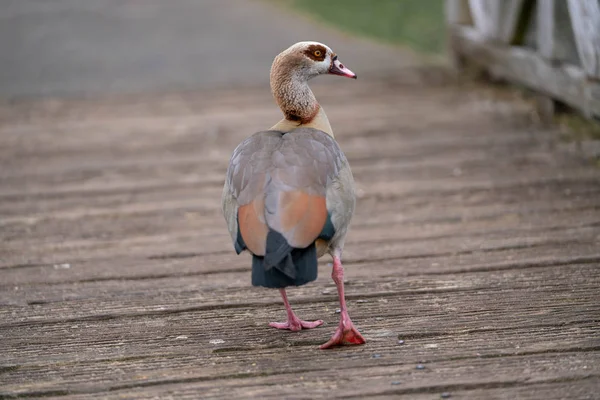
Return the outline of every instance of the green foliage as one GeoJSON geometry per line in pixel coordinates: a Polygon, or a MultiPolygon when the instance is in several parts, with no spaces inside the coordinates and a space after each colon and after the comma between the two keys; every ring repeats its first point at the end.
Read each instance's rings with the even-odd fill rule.
{"type": "Polygon", "coordinates": [[[556,115],[554,119],[557,124],[563,128],[563,133],[562,138],[567,141],[577,141],[596,140],[600,140],[600,121],[589,120],[575,113],[561,113],[556,115]]]}
{"type": "Polygon", "coordinates": [[[438,53],[443,50],[445,37],[444,10],[443,0],[286,0],[294,8],[307,13],[324,22],[338,27],[348,32],[358,34],[385,41],[390,43],[407,45],[419,51],[433,53],[438,53]]]}

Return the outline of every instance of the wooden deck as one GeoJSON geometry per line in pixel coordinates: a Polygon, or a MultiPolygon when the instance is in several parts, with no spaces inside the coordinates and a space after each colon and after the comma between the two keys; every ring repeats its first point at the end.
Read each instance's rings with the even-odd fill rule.
{"type": "Polygon", "coordinates": [[[318,281],[289,292],[292,305],[301,317],[326,320],[324,327],[297,333],[276,331],[266,325],[285,316],[278,292],[250,287],[249,256],[235,256],[220,210],[221,189],[228,158],[239,141],[252,132],[268,127],[280,117],[267,88],[80,101],[52,100],[0,105],[0,398],[36,398],[364,398],[434,399],[449,395],[457,399],[594,399],[600,391],[600,169],[573,153],[555,129],[541,128],[528,104],[508,94],[451,85],[425,85],[397,79],[382,81],[321,79],[314,87],[350,160],[357,183],[359,202],[344,254],[350,315],[368,341],[367,345],[320,351],[317,346],[327,340],[338,322],[336,294],[327,260],[323,260],[318,281]]]}

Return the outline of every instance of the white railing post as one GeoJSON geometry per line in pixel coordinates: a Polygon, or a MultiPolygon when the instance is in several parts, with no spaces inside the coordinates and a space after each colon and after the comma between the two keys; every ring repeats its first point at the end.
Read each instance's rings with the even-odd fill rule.
{"type": "Polygon", "coordinates": [[[555,52],[555,0],[546,0],[537,2],[537,10],[536,17],[537,26],[536,39],[538,46],[538,50],[544,58],[551,60],[557,59],[555,52]]]}
{"type": "Polygon", "coordinates": [[[524,0],[509,0],[503,3],[504,8],[500,10],[499,17],[500,15],[499,24],[499,32],[498,36],[501,41],[509,45],[514,39],[518,21],[523,9],[524,0]]]}
{"type": "Polygon", "coordinates": [[[600,79],[600,1],[596,0],[568,0],[568,7],[578,52],[580,60],[587,75],[595,79],[600,79]]]}
{"type": "Polygon", "coordinates": [[[468,0],[476,29],[484,36],[487,38],[493,39],[498,38],[501,2],[498,0],[468,0]]]}

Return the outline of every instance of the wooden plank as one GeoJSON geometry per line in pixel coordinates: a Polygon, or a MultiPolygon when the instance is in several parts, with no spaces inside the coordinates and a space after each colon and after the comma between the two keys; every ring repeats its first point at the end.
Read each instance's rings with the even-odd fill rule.
{"type": "MultiPolygon", "coordinates": [[[[556,9],[558,4],[553,0],[548,0],[546,1],[536,2],[536,21],[535,42],[537,45],[537,50],[541,56],[552,62],[564,59],[565,57],[559,53],[559,41],[560,39],[557,27],[556,20],[558,13],[556,9]]],[[[550,97],[542,95],[538,95],[536,100],[538,113],[542,121],[546,123],[551,123],[554,117],[556,108],[555,100],[550,97]]]]}
{"type": "Polygon", "coordinates": [[[597,0],[568,0],[568,4],[572,27],[575,34],[576,43],[579,55],[584,69],[587,75],[595,79],[600,79],[600,2],[597,0]]]}
{"type": "MultiPolygon", "coordinates": [[[[518,387],[512,394],[514,399],[525,400],[552,399],[556,400],[573,399],[592,399],[589,394],[594,392],[600,383],[600,378],[593,376],[589,376],[588,378],[580,380],[574,380],[570,382],[540,382],[532,383],[518,387]]],[[[471,399],[475,400],[484,398],[493,399],[507,399],[507,391],[505,387],[498,387],[496,388],[465,390],[461,389],[451,393],[455,397],[463,399],[471,399]]],[[[406,396],[407,399],[411,397],[406,396]]]]}
{"type": "MultiPolygon", "coordinates": [[[[156,160],[148,156],[142,157],[127,153],[126,161],[118,161],[109,166],[102,165],[102,148],[90,157],[81,156],[74,158],[61,156],[55,158],[47,155],[52,165],[42,171],[24,163],[23,168],[18,165],[14,165],[15,170],[5,173],[2,180],[7,186],[0,192],[0,196],[5,198],[22,193],[25,186],[28,194],[44,196],[51,193],[88,190],[98,194],[103,187],[108,191],[116,189],[135,189],[168,184],[173,185],[221,185],[223,171],[227,165],[227,155],[222,153],[220,157],[212,156],[201,162],[196,161],[197,156],[166,157],[160,162],[162,176],[156,177],[156,160]],[[50,178],[59,174],[63,180],[61,183],[53,182],[50,178]],[[193,167],[201,167],[204,174],[199,174],[193,167]],[[121,179],[105,180],[106,175],[121,179]],[[65,164],[65,158],[69,158],[72,162],[65,164]],[[167,183],[165,178],[172,178],[167,183]]],[[[414,163],[407,163],[411,158],[419,160],[417,168],[425,168],[429,165],[438,166],[454,157],[464,157],[458,150],[469,151],[474,158],[483,157],[489,139],[480,136],[465,140],[448,139],[447,135],[435,134],[425,140],[414,140],[411,144],[412,152],[395,153],[383,144],[385,140],[394,138],[394,132],[386,132],[378,135],[380,140],[367,150],[361,150],[363,144],[361,140],[350,138],[342,141],[349,158],[354,160],[356,165],[354,169],[359,173],[365,163],[370,169],[374,167],[370,160],[378,154],[381,161],[404,161],[404,166],[417,169],[414,163]]],[[[503,136],[497,139],[497,146],[511,146],[532,144],[531,138],[519,136],[507,131],[503,136]]]]}
{"type": "MultiPolygon", "coordinates": [[[[567,216],[572,209],[586,210],[595,205],[592,195],[600,190],[593,174],[572,180],[565,174],[561,182],[551,179],[543,180],[545,174],[539,177],[536,185],[531,177],[527,180],[500,182],[491,187],[483,181],[469,182],[467,178],[453,180],[457,184],[453,190],[442,180],[430,180],[440,188],[438,192],[428,190],[428,185],[419,185],[416,180],[405,181],[405,188],[375,192],[370,189],[384,185],[386,177],[381,175],[381,170],[376,169],[363,177],[371,183],[361,185],[360,207],[373,207],[377,196],[384,197],[376,205],[378,211],[386,211],[394,207],[394,201],[402,200],[405,211],[384,222],[368,216],[359,211],[354,224],[360,226],[367,221],[378,223],[420,222],[431,223],[438,221],[457,220],[456,215],[467,217],[462,211],[463,207],[470,206],[469,218],[484,220],[496,219],[508,214],[526,215],[534,208],[540,214],[563,213],[567,216]],[[514,196],[525,190],[539,190],[538,198],[528,198],[520,204],[514,204],[514,196]],[[434,217],[427,214],[431,208],[444,205],[444,210],[434,217]],[[495,197],[491,191],[505,191],[505,197],[495,197]],[[549,197],[556,201],[550,205],[546,202],[549,197]],[[454,196],[449,202],[444,196],[454,196]]],[[[132,195],[126,192],[118,196],[101,196],[86,208],[80,204],[87,199],[77,196],[72,201],[60,202],[57,198],[41,203],[44,208],[18,207],[19,203],[15,202],[5,208],[7,215],[1,224],[4,229],[0,237],[4,239],[7,245],[16,243],[19,235],[27,233],[31,244],[51,244],[55,241],[47,236],[47,229],[61,226],[66,230],[57,241],[67,245],[71,239],[85,244],[85,237],[114,226],[114,218],[118,216],[130,218],[131,224],[114,230],[111,235],[104,235],[108,241],[120,240],[122,235],[133,237],[149,235],[148,228],[162,227],[161,232],[168,233],[181,232],[188,235],[193,231],[200,233],[207,232],[201,225],[221,222],[221,212],[218,205],[209,199],[193,200],[194,187],[184,187],[163,193],[150,191],[136,194],[139,200],[135,205],[127,201],[132,195]],[[83,220],[87,225],[81,228],[83,220]]],[[[206,196],[218,197],[221,190],[220,186],[206,189],[206,196]]],[[[388,168],[390,172],[409,174],[405,169],[388,168]]],[[[556,172],[549,168],[548,174],[556,172]]]]}
{"type": "MultiPolygon", "coordinates": [[[[434,362],[427,364],[425,370],[415,370],[415,363],[408,362],[385,366],[386,361],[369,359],[368,355],[358,356],[356,360],[334,357],[338,364],[337,368],[326,368],[315,361],[312,367],[291,372],[274,370],[263,359],[249,365],[244,373],[229,374],[219,366],[205,369],[221,373],[220,377],[210,376],[208,372],[181,368],[174,371],[163,370],[163,379],[155,377],[158,371],[148,371],[144,384],[135,386],[126,380],[114,385],[111,395],[123,398],[146,398],[167,397],[187,399],[198,398],[199,393],[208,398],[222,399],[241,398],[332,398],[378,398],[383,395],[387,398],[440,398],[441,393],[450,393],[457,398],[506,398],[491,396],[487,393],[504,394],[514,388],[520,393],[528,394],[521,398],[540,399],[533,394],[548,393],[543,399],[585,398],[573,395],[584,395],[593,391],[598,382],[598,352],[582,355],[567,352],[561,355],[552,354],[548,356],[528,355],[494,359],[467,359],[468,363],[457,368],[452,362],[434,362]],[[173,371],[187,378],[179,379],[172,377],[173,371]],[[524,379],[523,375],[535,375],[530,379],[524,379]]],[[[104,397],[107,393],[98,390],[102,382],[97,378],[78,389],[44,389],[29,382],[24,385],[21,393],[25,396],[58,394],[67,395],[68,399],[104,397]]],[[[105,370],[97,375],[116,375],[120,369],[129,372],[134,361],[116,360],[107,365],[105,370]]],[[[291,362],[297,358],[290,354],[291,362]]]]}
{"type": "Polygon", "coordinates": [[[453,31],[453,45],[458,53],[462,54],[474,63],[485,67],[495,76],[525,85],[561,101],[577,109],[587,116],[600,116],[600,83],[588,80],[584,71],[576,67],[567,65],[552,65],[539,55],[525,49],[501,46],[486,42],[476,31],[467,27],[455,27],[453,31]]]}
{"type": "MultiPolygon", "coordinates": [[[[463,384],[458,386],[448,385],[433,386],[425,389],[411,387],[381,390],[381,387],[390,381],[390,386],[398,386],[402,381],[391,381],[383,379],[377,380],[380,390],[374,390],[368,394],[370,399],[403,399],[430,400],[436,398],[445,398],[449,396],[454,398],[479,400],[483,398],[492,399],[508,399],[507,392],[510,391],[517,399],[528,400],[537,400],[541,398],[549,400],[580,399],[590,399],[588,393],[593,393],[599,382],[598,378],[594,376],[582,379],[575,379],[570,382],[534,382],[515,385],[509,391],[504,385],[492,382],[484,383],[463,384]]],[[[250,385],[232,389],[242,397],[251,393],[262,398],[282,398],[278,396],[289,396],[289,398],[299,398],[298,392],[309,393],[315,392],[316,396],[327,397],[339,393],[346,398],[361,398],[356,395],[357,389],[353,390],[355,383],[346,377],[317,377],[305,383],[306,378],[301,380],[293,379],[287,381],[281,392],[276,394],[267,389],[267,385],[260,387],[250,385]],[[321,390],[315,390],[315,384],[322,386],[321,390]]],[[[192,382],[176,394],[182,398],[194,398],[199,390],[192,382]]],[[[133,396],[152,397],[152,391],[140,389],[121,392],[133,396]]],[[[221,391],[212,391],[211,395],[227,397],[225,389],[221,391]]],[[[162,392],[169,393],[175,388],[169,386],[158,389],[162,392]]],[[[360,380],[360,387],[371,387],[370,382],[360,380]]]]}
{"type": "Polygon", "coordinates": [[[575,65],[580,66],[579,58],[577,52],[567,5],[564,1],[548,0],[544,1],[540,1],[536,3],[536,15],[537,29],[535,33],[537,49],[541,56],[553,62],[561,61],[575,65]]]}
{"type": "Polygon", "coordinates": [[[555,0],[545,0],[547,1],[538,2],[536,8],[536,20],[537,24],[536,39],[538,46],[538,50],[541,55],[549,60],[560,59],[556,54],[555,37],[556,32],[555,29],[555,0]]]}
{"type": "Polygon", "coordinates": [[[501,9],[503,2],[496,0],[469,0],[470,9],[473,17],[475,28],[485,37],[489,39],[496,39],[499,37],[500,27],[501,9]]]}
{"type": "Polygon", "coordinates": [[[498,35],[498,39],[502,42],[511,45],[514,40],[519,20],[523,11],[524,0],[509,0],[503,2],[500,12],[498,35]]]}
{"type": "MultiPolygon", "coordinates": [[[[239,309],[249,308],[253,305],[265,305],[279,303],[278,292],[269,292],[249,287],[249,269],[247,265],[235,271],[216,271],[210,274],[185,274],[169,268],[163,276],[147,276],[140,279],[111,279],[47,285],[20,285],[18,290],[12,290],[15,300],[1,311],[3,329],[19,327],[52,325],[69,322],[74,323],[107,319],[155,318],[164,315],[234,308],[239,309]],[[162,288],[152,299],[146,299],[145,292],[158,283],[162,288]],[[103,293],[111,296],[104,300],[103,293]]],[[[393,298],[430,294],[434,297],[451,293],[468,296],[474,293],[510,292],[516,295],[522,291],[555,291],[563,296],[577,286],[578,299],[593,298],[593,286],[599,277],[595,270],[600,263],[599,254],[584,256],[572,254],[583,248],[577,246],[569,257],[548,251],[548,256],[535,258],[531,255],[523,260],[499,261],[486,263],[482,254],[432,258],[420,260],[385,261],[380,267],[364,261],[359,265],[348,263],[349,286],[347,294],[351,300],[384,298],[391,302],[393,298]],[[448,264],[459,264],[462,270],[454,274],[447,272],[448,264]],[[368,280],[375,273],[382,279],[377,283],[368,280]],[[520,280],[519,284],[510,283],[509,277],[520,280]]],[[[328,273],[329,267],[322,265],[321,276],[314,286],[290,290],[294,304],[302,304],[316,314],[323,313],[324,305],[336,303],[335,289],[328,273]]],[[[364,311],[379,306],[375,303],[360,306],[364,311]]],[[[514,257],[514,253],[504,252],[503,257],[514,257]]],[[[576,296],[573,290],[569,296],[576,296]]]]}
{"type": "MultiPolygon", "coordinates": [[[[419,360],[435,373],[438,363],[454,363],[457,354],[470,365],[480,359],[482,366],[498,361],[506,367],[509,360],[502,357],[539,356],[541,362],[554,353],[559,358],[572,351],[581,373],[593,373],[580,358],[598,351],[600,343],[593,335],[597,326],[594,317],[598,311],[593,288],[599,270],[592,265],[585,267],[515,270],[490,274],[482,272],[421,281],[417,276],[413,282],[397,279],[390,282],[389,295],[363,296],[374,291],[366,286],[358,299],[370,299],[365,303],[355,303],[356,297],[350,297],[350,303],[356,319],[368,327],[363,331],[370,340],[370,346],[353,351],[350,359],[344,351],[327,354],[312,348],[326,332],[322,329],[294,334],[270,332],[264,323],[276,313],[282,313],[274,292],[269,302],[260,301],[260,307],[253,307],[250,321],[248,300],[232,308],[209,304],[176,312],[167,309],[136,315],[124,313],[114,318],[47,321],[41,324],[25,323],[8,330],[3,327],[2,362],[7,367],[19,360],[19,368],[7,369],[3,376],[20,385],[2,388],[14,392],[25,390],[53,390],[67,387],[74,391],[115,389],[140,385],[145,382],[155,385],[168,383],[174,377],[183,375],[204,381],[235,374],[239,365],[249,366],[254,362],[263,373],[270,371],[294,373],[311,359],[325,371],[345,359],[347,367],[358,368],[373,365],[409,367],[412,371],[419,360]],[[284,344],[290,347],[283,358],[275,355],[284,344]],[[97,340],[88,333],[102,329],[102,340],[97,340]],[[49,376],[46,371],[56,365],[66,366],[49,376]],[[407,341],[403,347],[396,343],[398,334],[407,341]],[[404,287],[414,287],[422,292],[418,296],[404,287]],[[222,339],[220,344],[210,344],[210,339],[222,339]],[[91,377],[86,382],[80,380],[81,374],[91,377]],[[374,315],[384,305],[386,311],[374,315]],[[144,365],[152,367],[140,374],[144,365]],[[431,318],[436,318],[435,329],[431,324],[431,318]],[[119,383],[110,377],[120,375],[119,383]]],[[[297,310],[307,316],[323,314],[331,325],[335,325],[334,296],[320,301],[309,292],[302,298],[292,297],[297,310]]],[[[229,291],[229,296],[247,298],[247,292],[229,291]]],[[[263,296],[262,292],[251,295],[250,302],[263,296]]],[[[214,293],[219,298],[225,293],[214,293]]]]}
{"type": "Polygon", "coordinates": [[[357,178],[358,207],[344,254],[347,298],[351,316],[368,340],[367,345],[322,352],[317,349],[338,324],[338,303],[325,258],[316,283],[289,290],[290,301],[301,318],[324,318],[326,327],[296,333],[273,331],[265,323],[285,316],[278,293],[249,286],[249,257],[234,254],[219,211],[220,189],[228,155],[250,128],[245,123],[260,128],[269,115],[270,96],[242,90],[207,94],[90,102],[64,101],[0,105],[0,160],[0,397],[129,398],[270,398],[294,397],[439,398],[443,390],[463,398],[574,398],[594,395],[598,373],[598,307],[600,208],[600,172],[563,151],[556,131],[543,129],[531,121],[531,105],[514,95],[480,88],[436,87],[385,80],[339,90],[323,85],[323,102],[357,178]]]}
{"type": "MultiPolygon", "coordinates": [[[[436,243],[439,256],[450,254],[454,245],[462,245],[463,252],[481,249],[482,243],[475,240],[491,224],[504,227],[497,230],[490,230],[485,243],[488,248],[508,249],[526,246],[539,247],[553,244],[579,230],[581,239],[592,240],[598,221],[594,199],[590,199],[588,206],[580,208],[568,205],[563,211],[552,206],[546,210],[538,210],[534,207],[506,212],[498,210],[479,215],[470,210],[471,214],[458,212],[447,216],[430,217],[435,208],[427,207],[413,210],[414,218],[408,218],[402,215],[389,216],[394,206],[376,211],[382,215],[371,220],[366,215],[356,221],[348,241],[353,244],[348,246],[346,260],[351,262],[369,257],[381,259],[405,256],[419,257],[437,254],[427,249],[436,243]],[[372,233],[382,228],[399,230],[403,235],[385,235],[380,232],[372,233]],[[539,222],[554,219],[563,226],[544,225],[539,222]],[[528,224],[537,225],[538,229],[517,229],[528,224]],[[378,240],[382,248],[373,248],[372,244],[378,240]],[[580,223],[581,218],[590,224],[580,223]],[[520,239],[512,239],[516,233],[520,239]]],[[[119,229],[122,233],[111,239],[83,240],[75,236],[61,242],[60,235],[47,241],[33,240],[23,244],[18,242],[5,245],[4,259],[7,263],[2,267],[17,271],[21,265],[36,265],[42,270],[53,271],[53,266],[65,263],[72,265],[86,264],[95,259],[107,260],[107,250],[114,257],[137,257],[143,266],[150,259],[162,259],[191,257],[218,257],[220,261],[213,260],[212,269],[222,268],[227,264],[239,266],[242,259],[230,253],[231,247],[230,239],[225,232],[216,232],[211,227],[223,222],[219,214],[210,220],[199,220],[191,224],[187,222],[188,218],[172,220],[173,227],[161,233],[148,234],[147,229],[160,229],[160,214],[154,225],[142,225],[142,235],[138,229],[119,229]],[[177,226],[189,225],[190,231],[176,231],[177,226]]],[[[106,224],[100,224],[96,234],[100,235],[112,225],[109,217],[106,224]]],[[[19,272],[6,274],[7,283],[12,281],[8,279],[19,272]]],[[[104,275],[112,269],[108,268],[99,275],[104,275]]],[[[145,224],[143,215],[138,223],[145,224]]],[[[86,235],[94,235],[93,229],[86,235]]],[[[44,279],[46,272],[38,278],[44,279]]],[[[55,227],[66,226],[58,223],[55,227]]],[[[84,222],[78,221],[73,226],[84,222]]]]}

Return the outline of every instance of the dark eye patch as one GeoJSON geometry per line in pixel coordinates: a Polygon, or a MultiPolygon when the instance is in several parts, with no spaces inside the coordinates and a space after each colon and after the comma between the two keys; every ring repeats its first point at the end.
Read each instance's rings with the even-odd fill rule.
{"type": "Polygon", "coordinates": [[[321,45],[310,45],[304,52],[305,55],[314,61],[320,62],[325,60],[326,54],[327,52],[325,47],[321,45]]]}

